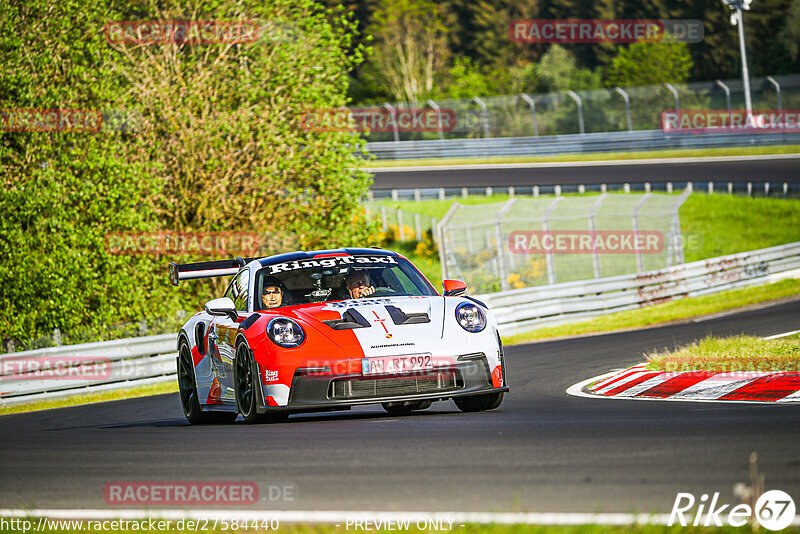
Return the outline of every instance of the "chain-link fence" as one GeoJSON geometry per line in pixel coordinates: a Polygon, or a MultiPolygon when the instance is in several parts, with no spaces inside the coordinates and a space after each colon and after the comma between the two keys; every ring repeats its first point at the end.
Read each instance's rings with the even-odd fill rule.
{"type": "Polygon", "coordinates": [[[465,206],[455,202],[438,226],[440,258],[444,277],[466,280],[473,292],[481,293],[643,272],[683,263],[683,253],[678,210],[689,194],[689,189],[680,194],[610,194],[529,198],[513,198],[503,203],[465,206]]]}
{"type": "MultiPolygon", "coordinates": [[[[477,96],[469,99],[444,99],[424,102],[381,104],[373,106],[391,115],[410,109],[427,109],[435,117],[441,117],[441,129],[436,121],[433,128],[428,123],[423,129],[413,122],[364,134],[365,139],[370,142],[430,139],[547,136],[554,135],[660,129],[661,112],[679,109],[688,110],[695,109],[736,110],[745,108],[742,79],[699,82],[567,92],[484,97],[477,96]]],[[[784,110],[800,108],[800,73],[751,79],[752,108],[764,110],[784,110]]]]}

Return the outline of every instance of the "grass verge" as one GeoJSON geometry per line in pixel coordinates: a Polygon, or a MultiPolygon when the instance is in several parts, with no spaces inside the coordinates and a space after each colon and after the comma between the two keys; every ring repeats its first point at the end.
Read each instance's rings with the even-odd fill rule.
{"type": "Polygon", "coordinates": [[[710,336],[675,350],[654,351],[645,355],[649,362],[647,367],[652,370],[677,372],[688,371],[719,371],[728,372],[751,371],[772,371],[797,372],[800,367],[800,337],[791,337],[766,340],[750,336],[740,335],[727,338],[718,338],[710,336]]]}
{"type": "Polygon", "coordinates": [[[177,381],[166,381],[166,382],[110,391],[83,394],[72,397],[59,399],[35,401],[21,404],[9,405],[0,405],[0,415],[19,413],[91,403],[124,399],[178,392],[177,381]]]}
{"type": "Polygon", "coordinates": [[[531,163],[621,160],[651,159],[658,158],[689,158],[752,155],[772,155],[800,153],[800,145],[786,145],[784,146],[754,147],[731,147],[700,149],[687,149],[646,151],[610,152],[587,154],[568,154],[548,156],[521,156],[470,158],[432,159],[402,160],[373,160],[366,163],[367,168],[375,167],[440,166],[466,164],[531,163]]]}
{"type": "Polygon", "coordinates": [[[681,299],[634,310],[619,312],[584,321],[564,325],[540,328],[532,331],[504,338],[504,343],[509,344],[523,343],[536,340],[604,332],[657,325],[698,316],[716,313],[749,305],[800,295],[800,279],[788,279],[779,282],[753,287],[730,290],[714,294],[681,299]]]}

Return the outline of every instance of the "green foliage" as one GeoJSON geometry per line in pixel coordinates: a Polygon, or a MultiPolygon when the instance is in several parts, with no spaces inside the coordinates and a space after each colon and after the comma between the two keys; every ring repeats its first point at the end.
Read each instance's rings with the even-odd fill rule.
{"type": "Polygon", "coordinates": [[[14,338],[18,349],[59,327],[68,342],[109,330],[115,323],[175,316],[177,309],[196,309],[222,285],[195,283],[176,291],[166,281],[166,263],[215,259],[207,257],[147,257],[110,255],[103,241],[109,232],[160,231],[250,231],[262,235],[262,254],[294,248],[362,245],[372,230],[359,203],[371,180],[360,168],[358,136],[347,132],[316,132],[303,125],[307,111],[344,106],[349,70],[363,59],[363,47],[353,44],[355,21],[324,10],[312,0],[271,0],[265,3],[224,0],[204,5],[151,1],[108,4],[67,0],[21,0],[0,12],[0,108],[69,108],[126,111],[133,119],[124,133],[107,126],[98,132],[0,132],[0,210],[0,244],[3,317],[0,321],[5,336],[14,338]],[[141,46],[106,43],[102,28],[108,20],[259,20],[264,31],[257,41],[235,45],[160,44],[141,46]]]}
{"type": "Polygon", "coordinates": [[[586,69],[578,67],[575,57],[568,49],[554,43],[542,58],[538,66],[538,74],[541,81],[538,88],[538,92],[594,89],[600,87],[600,79],[598,74],[586,69]]]}
{"type": "Polygon", "coordinates": [[[611,87],[618,87],[650,85],[665,83],[681,83],[687,80],[693,66],[693,62],[686,43],[672,41],[664,42],[639,42],[622,49],[606,68],[605,76],[607,85],[611,87]]]}

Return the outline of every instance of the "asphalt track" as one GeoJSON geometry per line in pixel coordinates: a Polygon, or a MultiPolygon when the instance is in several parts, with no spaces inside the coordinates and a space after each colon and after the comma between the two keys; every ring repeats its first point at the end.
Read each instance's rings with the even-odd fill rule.
{"type": "Polygon", "coordinates": [[[395,170],[384,168],[374,172],[373,190],[390,189],[443,187],[529,186],[536,185],[584,185],[633,183],[690,182],[732,182],[736,183],[757,182],[785,183],[795,184],[800,183],[800,158],[778,156],[766,159],[740,159],[724,161],[715,158],[688,160],[682,162],[640,163],[625,160],[624,164],[594,162],[579,164],[538,164],[482,168],[442,168],[428,167],[423,170],[395,170]]]}
{"type": "Polygon", "coordinates": [[[507,347],[508,377],[512,391],[497,411],[474,414],[459,414],[452,402],[437,403],[427,411],[408,417],[390,417],[371,407],[336,414],[293,416],[288,423],[272,425],[189,426],[183,418],[176,394],[0,417],[0,501],[3,508],[105,508],[103,486],[112,481],[179,481],[194,480],[255,481],[261,488],[260,509],[428,511],[669,512],[678,492],[721,492],[721,502],[736,503],[732,490],[735,483],[748,481],[748,455],[756,450],[767,489],[781,489],[800,499],[800,406],[625,401],[571,397],[564,390],[577,381],[641,361],[642,352],[687,342],[710,333],[721,335],[744,333],[766,336],[800,328],[800,301],[796,301],[692,323],[586,338],[507,347]],[[291,485],[295,500],[269,500],[268,486],[291,485]]]}

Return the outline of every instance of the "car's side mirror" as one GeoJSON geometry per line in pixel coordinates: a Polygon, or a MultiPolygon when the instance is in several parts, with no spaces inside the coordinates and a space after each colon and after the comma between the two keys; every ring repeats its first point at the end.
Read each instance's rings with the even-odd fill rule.
{"type": "Polygon", "coordinates": [[[205,311],[212,316],[227,316],[235,321],[238,317],[233,300],[228,297],[223,297],[208,301],[205,305],[205,311]]]}
{"type": "Polygon", "coordinates": [[[458,280],[447,279],[443,281],[444,296],[456,296],[463,295],[467,290],[467,286],[465,282],[458,280]]]}

